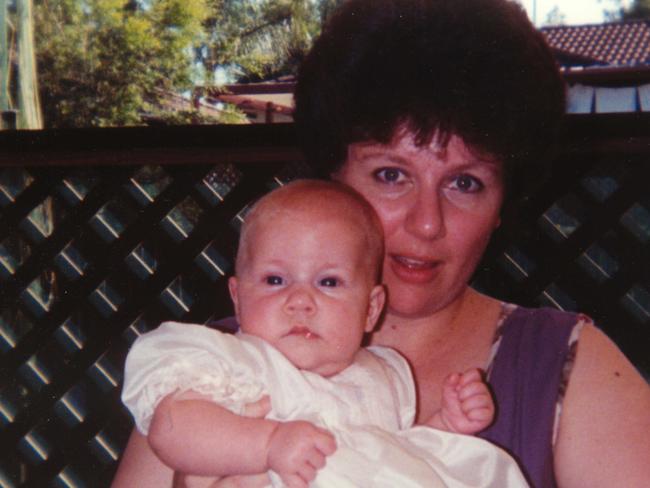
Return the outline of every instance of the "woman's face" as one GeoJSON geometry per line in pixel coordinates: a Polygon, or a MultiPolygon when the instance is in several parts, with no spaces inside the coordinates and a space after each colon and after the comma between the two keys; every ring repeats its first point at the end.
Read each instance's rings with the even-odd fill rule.
{"type": "Polygon", "coordinates": [[[388,289],[388,312],[394,315],[412,318],[422,317],[444,308],[456,299],[465,288],[483,253],[492,232],[499,224],[499,214],[504,192],[501,162],[483,159],[471,153],[460,138],[453,136],[446,148],[442,149],[434,142],[427,146],[417,147],[411,133],[405,132],[388,145],[369,142],[350,144],[347,161],[333,177],[348,184],[364,195],[376,210],[383,224],[386,250],[383,271],[383,280],[388,289]]]}

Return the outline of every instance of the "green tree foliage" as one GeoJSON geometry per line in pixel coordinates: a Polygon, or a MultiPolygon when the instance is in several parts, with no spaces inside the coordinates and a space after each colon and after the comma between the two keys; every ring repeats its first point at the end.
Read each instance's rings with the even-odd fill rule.
{"type": "Polygon", "coordinates": [[[155,111],[162,105],[161,98],[166,90],[178,91],[191,88],[193,67],[191,49],[201,38],[202,24],[209,12],[204,0],[152,0],[145,2],[121,0],[36,0],[34,12],[39,80],[45,127],[129,125],[140,123],[142,111],[155,111]]]}
{"type": "Polygon", "coordinates": [[[198,58],[210,74],[220,69],[226,72],[231,80],[246,81],[257,81],[294,73],[300,61],[319,32],[323,21],[342,0],[211,0],[212,12],[205,24],[206,32],[206,42],[197,53],[198,58]]]}
{"type": "MultiPolygon", "coordinates": [[[[216,73],[226,74],[229,82],[266,80],[293,73],[319,31],[323,21],[342,0],[34,0],[34,19],[39,79],[45,127],[132,125],[142,123],[142,114],[147,113],[171,122],[204,123],[206,118],[185,108],[172,114],[164,110],[166,93],[189,93],[196,87],[214,85],[216,73]]],[[[221,119],[229,121],[238,119],[238,113],[226,109],[221,119]]]]}

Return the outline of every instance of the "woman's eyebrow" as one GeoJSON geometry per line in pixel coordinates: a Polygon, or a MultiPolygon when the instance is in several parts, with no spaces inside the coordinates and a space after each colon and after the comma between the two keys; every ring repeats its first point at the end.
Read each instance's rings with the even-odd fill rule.
{"type": "Polygon", "coordinates": [[[358,159],[361,161],[365,161],[373,159],[378,159],[397,164],[406,165],[409,163],[408,159],[395,154],[388,153],[381,151],[374,151],[363,154],[360,154],[358,159]]]}
{"type": "Polygon", "coordinates": [[[501,172],[503,168],[503,164],[498,161],[487,159],[480,159],[470,159],[457,165],[460,168],[485,168],[491,171],[501,172]]]}

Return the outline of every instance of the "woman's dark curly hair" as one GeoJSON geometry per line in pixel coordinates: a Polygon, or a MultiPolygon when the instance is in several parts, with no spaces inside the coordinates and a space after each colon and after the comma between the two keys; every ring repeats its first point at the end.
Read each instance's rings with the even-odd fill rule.
{"type": "Polygon", "coordinates": [[[553,145],[565,105],[564,85],[549,47],[518,4],[508,0],[347,0],[332,16],[301,66],[295,93],[295,120],[304,154],[322,176],[328,176],[345,162],[348,144],[364,141],[390,142],[398,129],[405,128],[413,132],[418,144],[429,144],[434,138],[444,145],[452,134],[460,136],[468,146],[478,153],[496,157],[505,164],[507,185],[516,191],[521,185],[518,175],[519,163],[541,161],[553,145]]]}

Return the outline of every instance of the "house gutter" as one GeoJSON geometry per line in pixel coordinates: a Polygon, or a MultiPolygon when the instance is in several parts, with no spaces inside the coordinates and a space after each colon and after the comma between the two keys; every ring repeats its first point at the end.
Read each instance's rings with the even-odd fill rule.
{"type": "Polygon", "coordinates": [[[623,66],[614,67],[610,66],[575,68],[566,68],[562,69],[562,73],[565,80],[569,85],[579,84],[605,86],[617,87],[621,86],[640,85],[650,82],[650,65],[642,65],[633,67],[623,66]]]}

